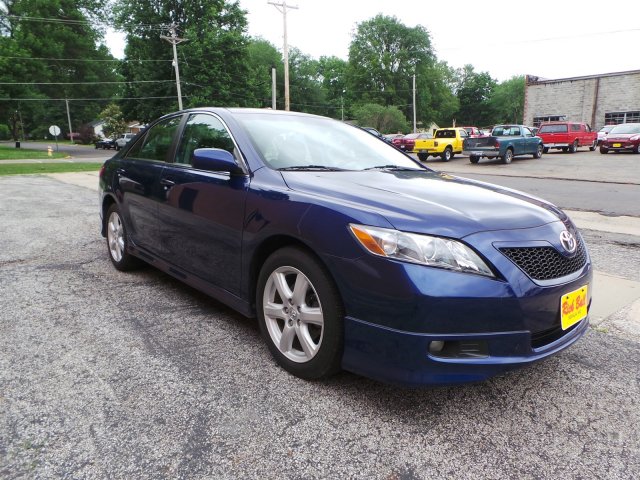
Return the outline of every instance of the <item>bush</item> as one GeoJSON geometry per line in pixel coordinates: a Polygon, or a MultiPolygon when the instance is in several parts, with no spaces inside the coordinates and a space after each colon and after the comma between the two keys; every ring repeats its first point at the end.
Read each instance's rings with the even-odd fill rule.
{"type": "Polygon", "coordinates": [[[7,140],[11,139],[11,133],[10,129],[7,125],[1,124],[0,125],[0,140],[7,140]]]}
{"type": "Polygon", "coordinates": [[[375,128],[382,133],[386,133],[402,131],[408,131],[408,125],[403,113],[396,107],[386,107],[375,104],[365,104],[355,108],[354,115],[358,125],[365,127],[371,127],[375,128]]]}

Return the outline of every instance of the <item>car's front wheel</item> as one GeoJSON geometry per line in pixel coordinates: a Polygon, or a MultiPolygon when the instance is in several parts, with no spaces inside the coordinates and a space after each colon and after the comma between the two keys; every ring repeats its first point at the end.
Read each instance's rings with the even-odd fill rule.
{"type": "Polygon", "coordinates": [[[106,221],[106,236],[108,249],[110,258],[115,268],[121,271],[126,271],[131,270],[139,266],[140,262],[137,258],[131,255],[127,250],[128,241],[126,228],[119,210],[115,203],[107,210],[106,221]]]}
{"type": "Polygon", "coordinates": [[[600,153],[602,154],[606,154],[608,153],[608,149],[602,145],[599,148],[600,153]]]}
{"type": "Polygon", "coordinates": [[[343,322],[344,312],[341,299],[336,287],[329,273],[316,257],[299,248],[293,247],[286,247],[273,253],[265,262],[259,275],[256,292],[256,305],[260,329],[274,358],[281,367],[293,374],[304,379],[318,379],[326,377],[340,370],[343,347],[343,322]]]}
{"type": "Polygon", "coordinates": [[[542,157],[543,151],[543,147],[542,145],[538,145],[536,150],[534,154],[533,155],[534,158],[538,159],[542,157]]]}
{"type": "Polygon", "coordinates": [[[591,151],[595,151],[596,149],[598,144],[597,140],[594,140],[593,144],[589,147],[590,152],[591,151]]]}

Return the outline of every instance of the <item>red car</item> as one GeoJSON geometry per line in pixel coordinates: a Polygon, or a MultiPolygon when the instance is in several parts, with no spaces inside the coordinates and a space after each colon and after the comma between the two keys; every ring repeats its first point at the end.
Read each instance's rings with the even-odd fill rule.
{"type": "Polygon", "coordinates": [[[602,141],[600,147],[600,153],[606,154],[610,151],[620,152],[621,151],[631,151],[634,153],[640,153],[640,123],[628,123],[615,126],[602,141]]]}
{"type": "Polygon", "coordinates": [[[406,135],[402,138],[393,140],[393,144],[400,149],[407,152],[412,152],[414,149],[416,139],[426,139],[433,138],[432,134],[428,133],[412,133],[406,135]]]}
{"type": "Polygon", "coordinates": [[[485,136],[481,130],[478,127],[464,126],[463,127],[468,134],[470,138],[476,138],[485,136]]]}

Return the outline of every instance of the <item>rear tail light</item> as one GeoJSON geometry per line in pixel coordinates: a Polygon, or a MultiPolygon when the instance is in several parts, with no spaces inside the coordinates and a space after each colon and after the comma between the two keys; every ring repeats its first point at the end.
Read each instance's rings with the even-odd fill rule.
{"type": "Polygon", "coordinates": [[[495,141],[494,146],[495,148],[499,148],[500,147],[500,143],[499,141],[495,141]]]}
{"type": "Polygon", "coordinates": [[[103,164],[100,169],[99,172],[99,177],[101,180],[104,176],[105,170],[105,164],[103,164]]]}

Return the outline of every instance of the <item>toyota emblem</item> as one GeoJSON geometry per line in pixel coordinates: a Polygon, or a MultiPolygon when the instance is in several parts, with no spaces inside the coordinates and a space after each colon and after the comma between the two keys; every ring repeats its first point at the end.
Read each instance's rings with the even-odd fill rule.
{"type": "Polygon", "coordinates": [[[577,242],[575,237],[570,231],[564,230],[560,235],[560,241],[564,249],[569,253],[574,253],[577,248],[577,242]]]}

